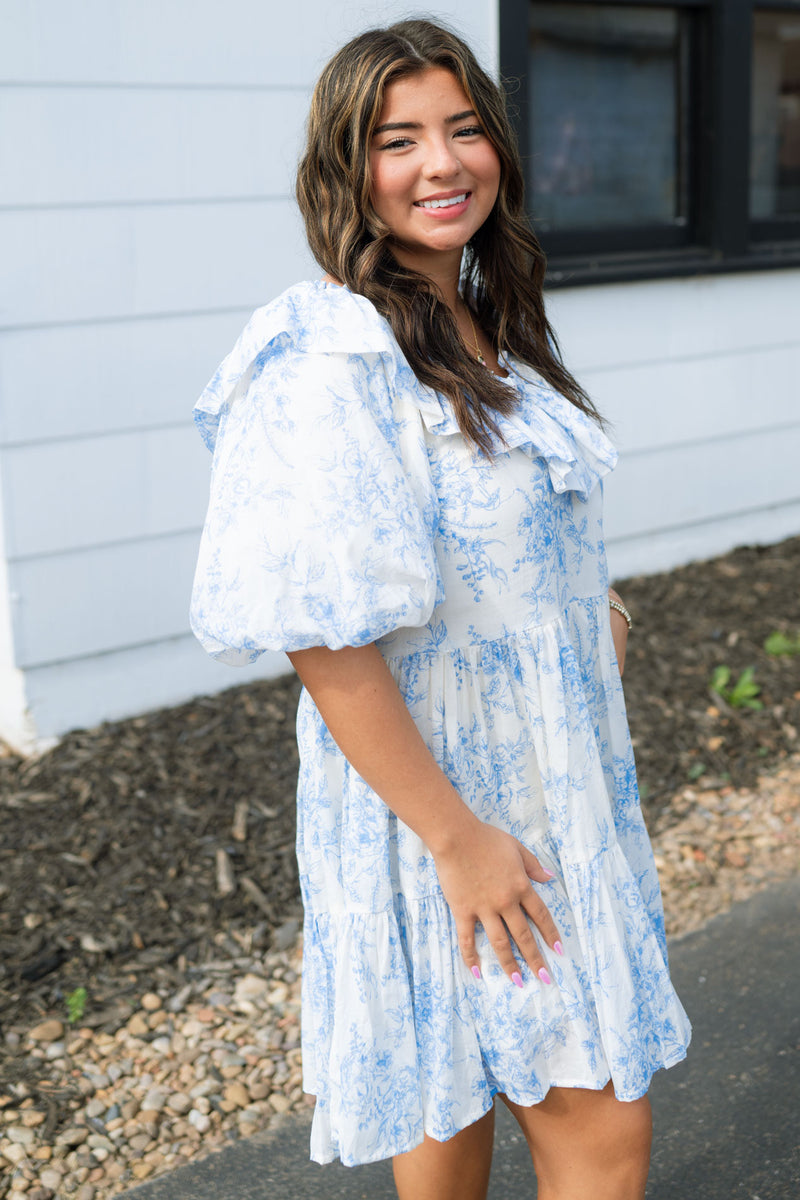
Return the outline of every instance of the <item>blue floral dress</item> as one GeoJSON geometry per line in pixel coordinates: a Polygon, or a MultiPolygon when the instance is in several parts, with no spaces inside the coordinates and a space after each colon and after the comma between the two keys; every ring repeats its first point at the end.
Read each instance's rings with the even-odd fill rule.
{"type": "Polygon", "coordinates": [[[249,664],[263,651],[377,644],[428,747],[463,799],[481,819],[513,833],[556,877],[536,887],[552,911],[565,950],[563,959],[541,946],[553,984],[543,986],[521,961],[522,990],[509,983],[478,925],[482,980],[474,979],[459,955],[455,926],[427,847],[374,794],[340,753],[307,693],[300,698],[297,847],[305,908],[302,1041],[305,1090],[317,1096],[311,1139],[312,1159],[357,1164],[406,1152],[428,1135],[444,1141],[485,1113],[499,1090],[521,1105],[535,1105],[553,1085],[600,1089],[611,1079],[622,1101],[643,1096],[654,1072],[684,1058],[691,1030],[670,982],[658,881],[638,801],[633,757],[609,621],[599,481],[615,465],[615,451],[595,424],[515,358],[504,359],[519,404],[498,422],[505,441],[489,461],[463,439],[448,402],[413,376],[386,322],[366,299],[334,285],[302,282],[256,313],[196,406],[197,425],[214,454],[210,505],[200,550],[192,604],[192,626],[208,653],[229,664],[249,664]]]}

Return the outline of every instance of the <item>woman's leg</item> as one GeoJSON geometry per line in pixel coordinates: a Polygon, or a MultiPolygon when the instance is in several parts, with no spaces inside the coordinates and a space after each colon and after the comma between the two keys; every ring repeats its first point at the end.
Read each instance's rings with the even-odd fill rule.
{"type": "Polygon", "coordinates": [[[538,1200],[640,1200],[644,1200],[649,1165],[652,1127],[649,1100],[645,1097],[633,1102],[619,1102],[610,1082],[602,1091],[574,1088],[553,1087],[539,1105],[522,1107],[501,1096],[516,1118],[528,1142],[538,1182],[538,1200]]]}
{"type": "Polygon", "coordinates": [[[461,1131],[445,1142],[439,1142],[426,1135],[423,1143],[411,1151],[394,1157],[393,1164],[395,1182],[400,1200],[485,1200],[488,1188],[494,1133],[494,1107],[479,1120],[461,1131]]]}

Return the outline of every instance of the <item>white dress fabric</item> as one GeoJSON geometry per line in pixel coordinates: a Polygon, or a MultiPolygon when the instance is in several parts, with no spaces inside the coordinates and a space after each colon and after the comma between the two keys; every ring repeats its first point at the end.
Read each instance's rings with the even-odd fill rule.
{"type": "Polygon", "coordinates": [[[658,881],[638,801],[634,762],[610,626],[599,483],[615,463],[616,453],[598,426],[515,358],[504,359],[519,405],[498,423],[504,438],[489,460],[464,441],[448,401],[415,379],[386,322],[366,299],[334,285],[302,282],[256,313],[197,404],[196,421],[214,455],[210,506],[201,545],[192,604],[192,626],[208,653],[232,665],[252,662],[262,651],[378,644],[423,738],[466,804],[483,820],[513,833],[556,877],[535,887],[552,911],[564,948],[563,959],[541,944],[553,985],[543,985],[521,960],[522,990],[509,983],[478,925],[482,980],[466,970],[431,856],[422,841],[383,804],[342,756],[305,691],[299,706],[298,854],[305,911],[302,1031],[304,1089],[316,1095],[310,1157],[354,1165],[409,1151],[427,1134],[443,1141],[485,1114],[498,1091],[522,1105],[536,1104],[553,1085],[600,1089],[612,1079],[618,1099],[643,1096],[654,1072],[684,1058],[691,1028],[670,982],[658,881]]]}

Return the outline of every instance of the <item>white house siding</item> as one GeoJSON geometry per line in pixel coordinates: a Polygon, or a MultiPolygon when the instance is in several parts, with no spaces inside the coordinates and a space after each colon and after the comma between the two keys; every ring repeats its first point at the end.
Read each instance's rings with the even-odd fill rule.
{"type": "Polygon", "coordinates": [[[611,422],[621,461],[606,487],[606,522],[610,567],[616,577],[664,569],[750,542],[769,543],[800,531],[800,271],[788,270],[571,289],[551,294],[549,305],[568,362],[611,422]]]}
{"type": "MultiPolygon", "coordinates": [[[[73,727],[133,713],[286,669],[284,656],[266,656],[256,668],[235,672],[208,661],[187,632],[187,600],[208,485],[208,457],[188,420],[192,403],[252,310],[297,279],[315,274],[289,194],[311,85],[332,50],[355,31],[409,13],[408,4],[220,0],[5,0],[0,7],[0,232],[4,280],[0,315],[0,734],[24,749],[73,727]]],[[[497,54],[495,9],[491,0],[466,0],[424,6],[461,28],[491,66],[497,54]]]]}

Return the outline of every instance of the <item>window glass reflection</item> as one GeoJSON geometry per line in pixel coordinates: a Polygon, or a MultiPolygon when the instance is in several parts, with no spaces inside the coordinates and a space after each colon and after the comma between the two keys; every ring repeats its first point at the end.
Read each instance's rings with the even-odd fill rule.
{"type": "Polygon", "coordinates": [[[787,215],[800,215],[800,17],[785,13],[758,12],[754,14],[753,81],[751,127],[750,205],[752,218],[766,218],[787,215]]]}
{"type": "Polygon", "coordinates": [[[681,26],[675,9],[533,2],[530,11],[530,141],[533,218],[540,230],[684,223],[683,181],[681,177],[681,77],[683,54],[681,26]]]}

